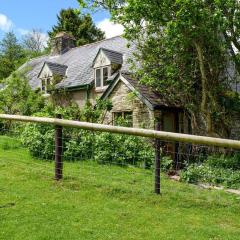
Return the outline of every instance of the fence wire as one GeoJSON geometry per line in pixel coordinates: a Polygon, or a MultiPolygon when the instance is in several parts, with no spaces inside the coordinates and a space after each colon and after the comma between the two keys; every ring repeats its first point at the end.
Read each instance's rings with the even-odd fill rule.
{"type": "Polygon", "coordinates": [[[36,173],[40,176],[46,178],[54,178],[54,170],[61,173],[63,171],[63,180],[69,180],[79,181],[86,186],[113,186],[120,191],[154,192],[154,187],[160,189],[161,185],[155,185],[161,180],[156,175],[159,170],[161,173],[161,178],[168,178],[179,181],[199,185],[206,188],[231,189],[240,190],[240,151],[235,149],[200,145],[189,143],[173,142],[157,140],[152,139],[121,134],[103,133],[87,130],[76,129],[68,127],[64,127],[60,136],[56,133],[56,127],[52,126],[35,123],[20,123],[5,121],[1,121],[0,138],[0,160],[1,164],[9,164],[16,167],[25,168],[31,173],[36,173]],[[58,157],[63,163],[63,170],[60,164],[56,164],[56,143],[58,143],[59,152],[58,157]],[[160,158],[159,166],[156,164],[157,153],[160,158]]]}

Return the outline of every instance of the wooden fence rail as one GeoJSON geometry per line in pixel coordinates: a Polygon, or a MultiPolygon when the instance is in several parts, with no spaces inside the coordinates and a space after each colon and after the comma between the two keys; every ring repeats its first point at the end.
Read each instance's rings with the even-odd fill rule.
{"type": "Polygon", "coordinates": [[[49,124],[57,126],[77,128],[82,129],[94,131],[107,132],[121,134],[125,134],[144,137],[158,139],[166,141],[181,142],[206,145],[211,146],[231,148],[236,149],[240,149],[240,141],[226,139],[216,138],[201,136],[185,134],[167,132],[137,128],[133,128],[114,126],[92,123],[75,121],[69,120],[65,120],[56,118],[36,117],[14,115],[0,114],[0,119],[5,120],[9,120],[25,122],[40,123],[45,124],[49,124]]]}

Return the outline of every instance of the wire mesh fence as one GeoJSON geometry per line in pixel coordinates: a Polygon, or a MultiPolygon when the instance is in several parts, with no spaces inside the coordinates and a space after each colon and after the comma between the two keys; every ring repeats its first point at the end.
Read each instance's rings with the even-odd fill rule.
{"type": "MultiPolygon", "coordinates": [[[[62,179],[71,179],[80,180],[86,184],[103,185],[115,185],[119,191],[161,192],[161,178],[171,178],[175,180],[198,184],[205,187],[224,188],[240,189],[240,151],[236,148],[229,147],[229,142],[225,142],[227,147],[219,146],[199,144],[185,141],[171,141],[154,138],[108,132],[109,131],[102,132],[77,128],[55,124],[27,123],[20,123],[15,121],[1,120],[0,141],[0,159],[3,164],[12,164],[21,167],[25,166],[30,171],[34,171],[46,177],[58,180],[62,179]]],[[[237,146],[240,142],[234,141],[233,146],[237,146]]]]}

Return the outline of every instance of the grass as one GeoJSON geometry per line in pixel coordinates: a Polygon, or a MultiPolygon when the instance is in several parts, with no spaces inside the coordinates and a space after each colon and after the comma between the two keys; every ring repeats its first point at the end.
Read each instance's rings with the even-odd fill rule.
{"type": "Polygon", "coordinates": [[[239,196],[228,194],[221,191],[200,190],[197,186],[171,181],[162,176],[162,196],[157,196],[152,193],[153,182],[151,172],[138,169],[109,166],[103,166],[88,162],[64,163],[64,180],[59,182],[53,181],[54,167],[53,162],[41,161],[33,158],[20,145],[16,140],[1,136],[0,141],[0,239],[7,240],[77,240],[108,239],[115,240],[168,239],[209,239],[216,240],[220,239],[229,240],[239,239],[240,233],[240,200],[239,196]]]}

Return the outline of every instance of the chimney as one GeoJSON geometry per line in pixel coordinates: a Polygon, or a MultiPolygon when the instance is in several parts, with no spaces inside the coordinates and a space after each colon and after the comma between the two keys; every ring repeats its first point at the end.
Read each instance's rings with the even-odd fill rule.
{"type": "Polygon", "coordinates": [[[65,53],[71,49],[72,48],[76,47],[76,41],[74,37],[70,34],[65,32],[58,32],[55,37],[51,40],[51,55],[60,55],[65,53]]]}

